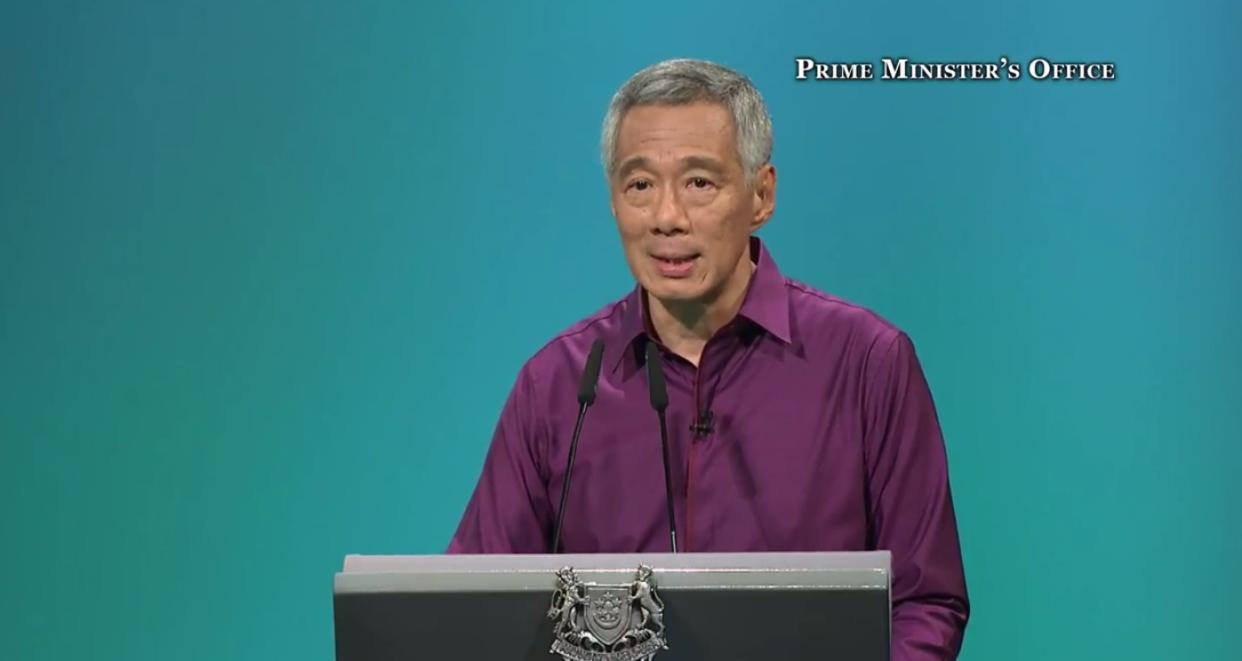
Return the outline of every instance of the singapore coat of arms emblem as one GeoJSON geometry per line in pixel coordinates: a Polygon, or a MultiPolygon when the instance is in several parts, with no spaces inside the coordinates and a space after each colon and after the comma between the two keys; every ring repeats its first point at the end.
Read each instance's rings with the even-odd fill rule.
{"type": "Polygon", "coordinates": [[[554,640],[549,653],[557,654],[567,661],[650,661],[659,650],[667,649],[663,621],[663,604],[656,592],[652,580],[652,569],[640,565],[634,581],[628,584],[607,584],[585,583],[578,579],[572,568],[564,568],[557,572],[558,589],[554,592],[547,616],[554,621],[554,640]]]}

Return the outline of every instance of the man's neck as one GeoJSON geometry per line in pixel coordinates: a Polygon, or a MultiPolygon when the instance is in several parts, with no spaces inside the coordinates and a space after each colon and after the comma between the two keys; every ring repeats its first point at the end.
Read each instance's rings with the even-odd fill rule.
{"type": "Polygon", "coordinates": [[[747,257],[745,263],[739,267],[737,276],[727,283],[720,294],[708,301],[674,301],[666,302],[647,295],[648,305],[652,324],[662,343],[674,353],[684,358],[697,367],[707,341],[718,331],[730,322],[739,312],[756,265],[747,257]]]}

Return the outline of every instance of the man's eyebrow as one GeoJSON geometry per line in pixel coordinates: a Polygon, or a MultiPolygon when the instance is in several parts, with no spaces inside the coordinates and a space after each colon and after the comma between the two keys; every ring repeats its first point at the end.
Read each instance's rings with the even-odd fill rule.
{"type": "MultiPolygon", "coordinates": [[[[726,170],[725,164],[714,158],[703,156],[689,156],[681,159],[680,164],[683,169],[702,169],[720,173],[726,170]]],[[[635,156],[623,162],[617,171],[617,176],[623,178],[635,170],[644,168],[651,169],[651,162],[643,156],[635,156]]]]}
{"type": "Polygon", "coordinates": [[[724,172],[725,168],[724,164],[718,160],[713,158],[700,156],[690,156],[683,160],[686,169],[703,169],[715,172],[724,172]]]}
{"type": "Polygon", "coordinates": [[[623,178],[636,169],[645,168],[650,168],[650,163],[646,158],[639,156],[628,158],[617,170],[617,176],[623,178]]]}

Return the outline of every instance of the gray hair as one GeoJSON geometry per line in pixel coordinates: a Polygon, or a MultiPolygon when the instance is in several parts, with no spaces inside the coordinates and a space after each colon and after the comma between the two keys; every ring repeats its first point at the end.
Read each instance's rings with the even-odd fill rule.
{"type": "Polygon", "coordinates": [[[655,64],[633,75],[614,95],[603,123],[601,143],[601,156],[606,175],[610,180],[616,168],[616,150],[621,121],[628,110],[641,105],[681,105],[704,101],[718,103],[726,107],[732,116],[737,150],[748,183],[752,181],[759,169],[770,161],[773,142],[771,120],[762,97],[747,77],[723,66],[702,60],[674,59],[655,64]]]}

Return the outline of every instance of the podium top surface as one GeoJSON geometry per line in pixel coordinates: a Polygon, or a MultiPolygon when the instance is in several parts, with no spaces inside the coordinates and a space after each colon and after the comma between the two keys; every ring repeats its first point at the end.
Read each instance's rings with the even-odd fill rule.
{"type": "Polygon", "coordinates": [[[759,553],[703,553],[463,555],[347,555],[341,572],[335,575],[335,593],[547,591],[550,579],[559,568],[570,567],[584,580],[605,583],[628,581],[641,564],[651,568],[665,590],[755,589],[770,588],[789,589],[888,590],[891,558],[888,551],[855,552],[759,553]]]}

